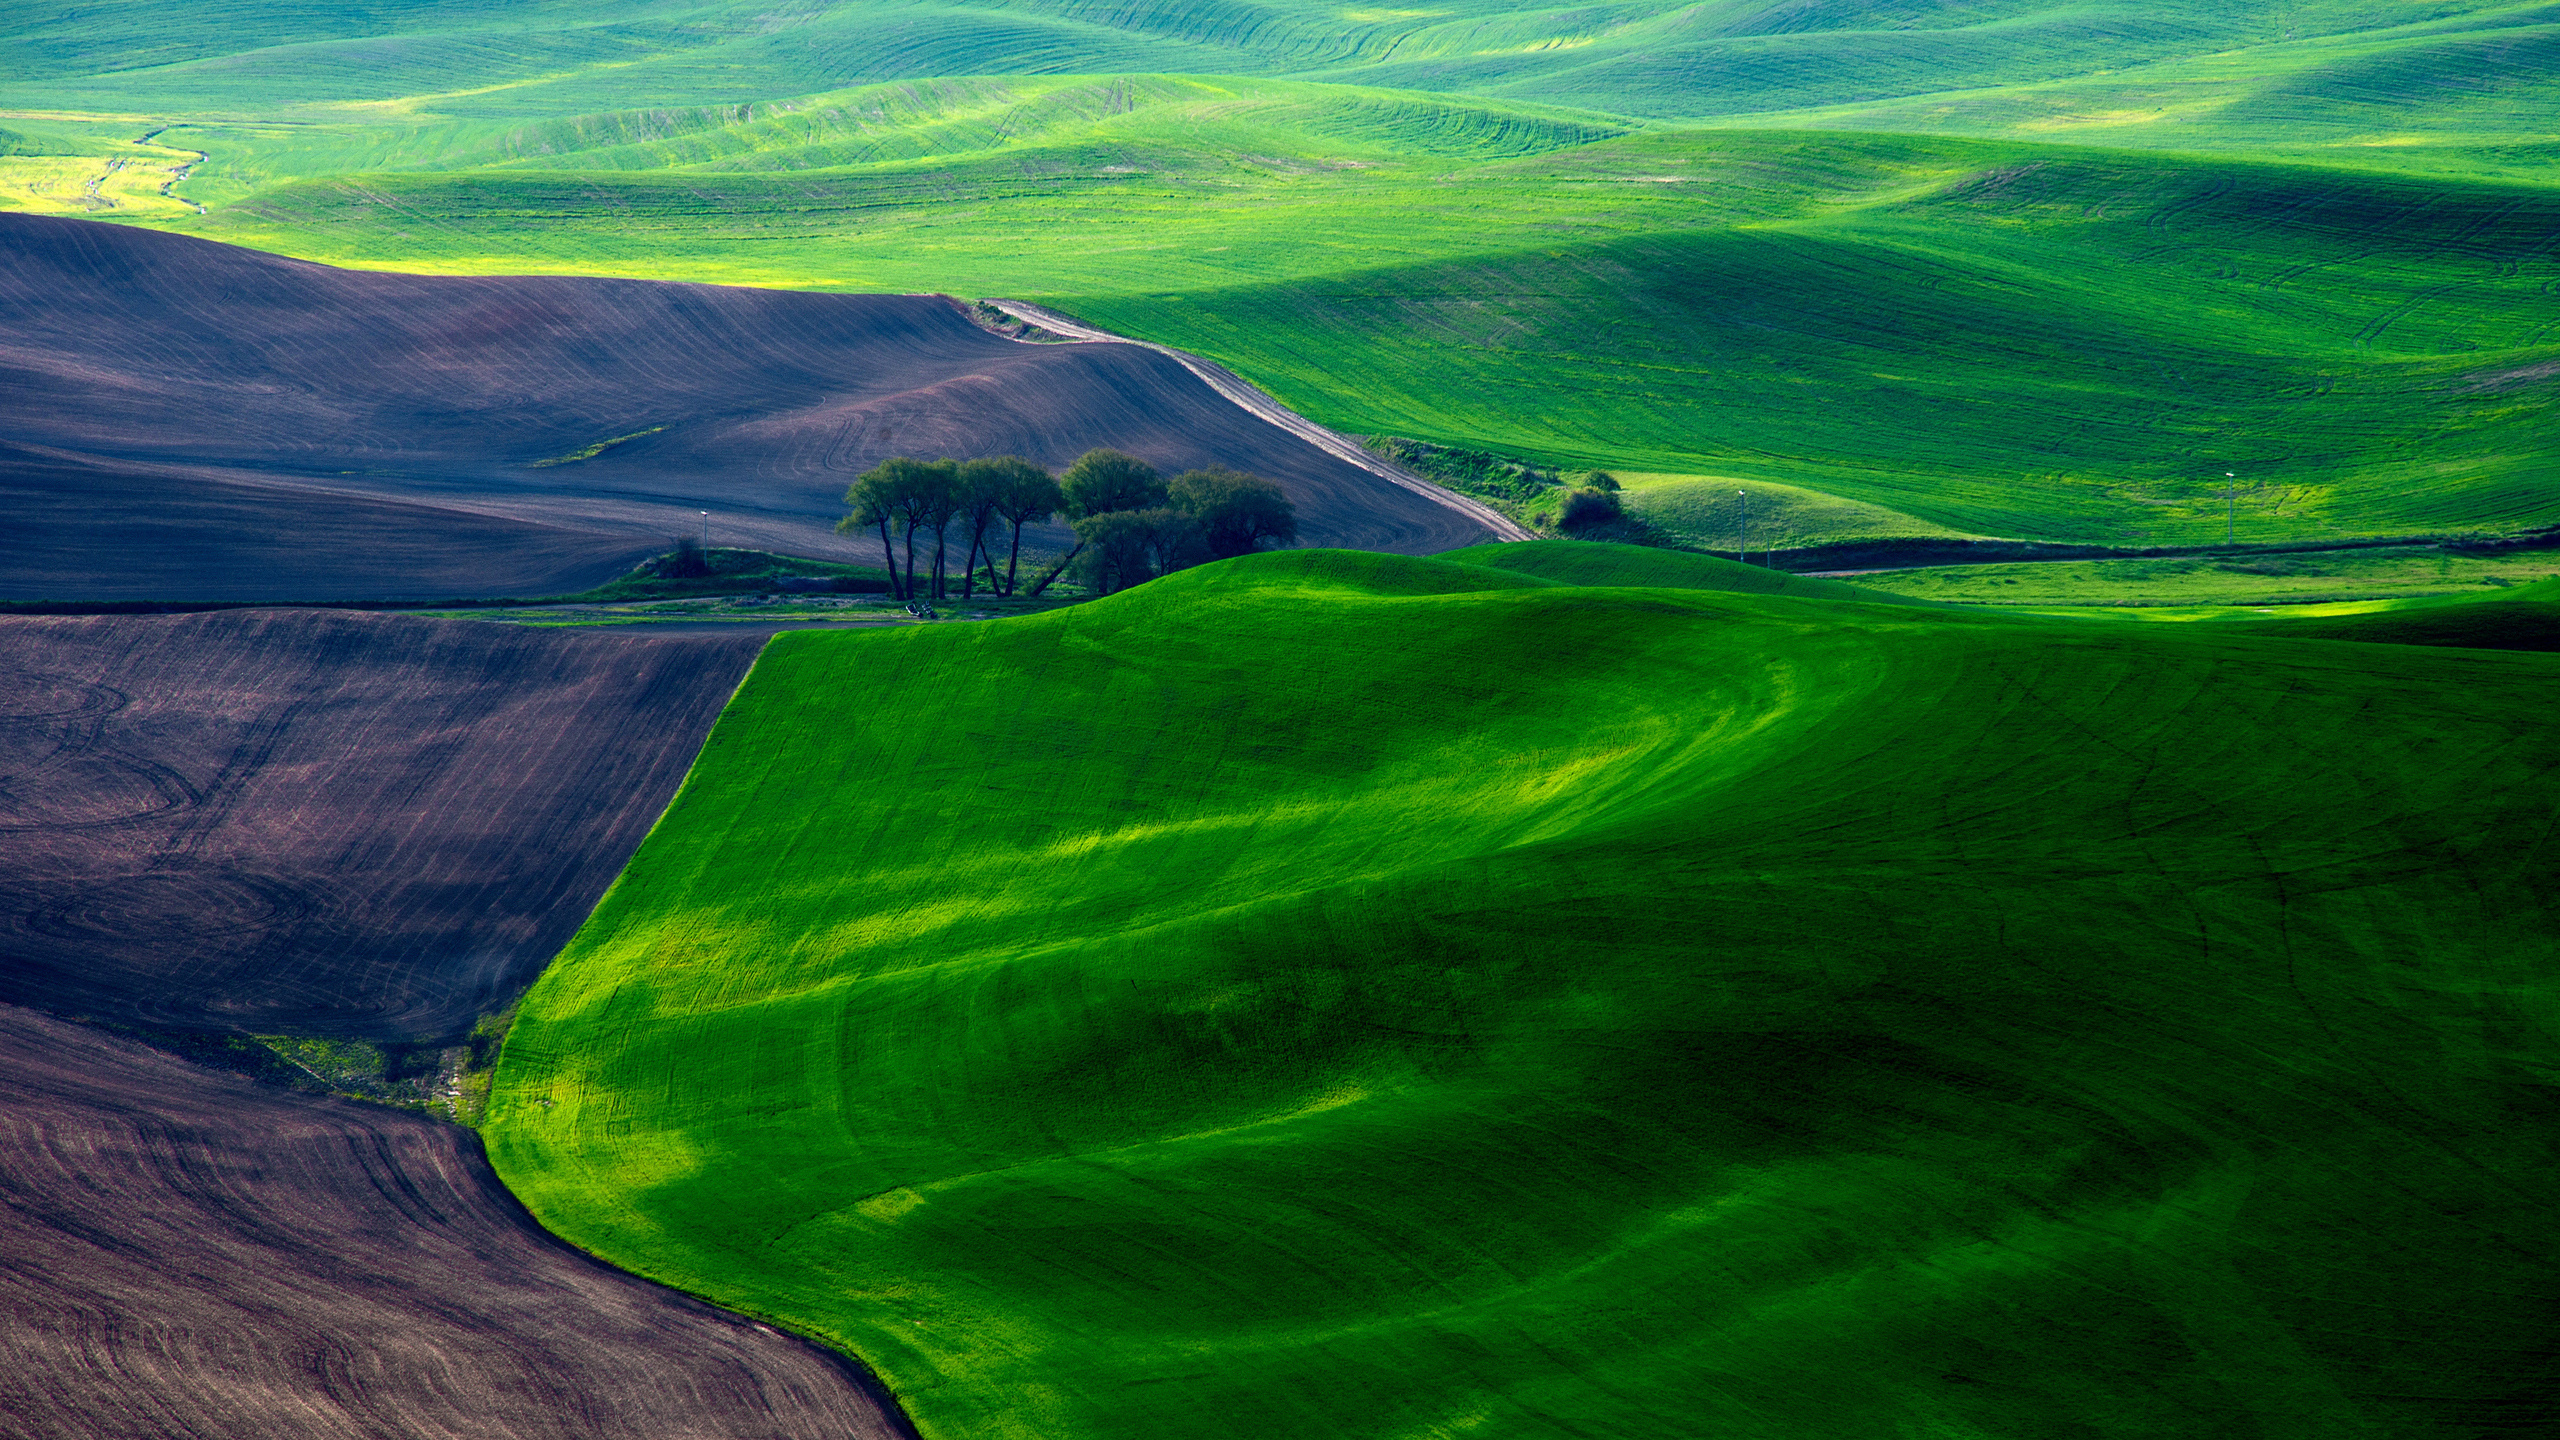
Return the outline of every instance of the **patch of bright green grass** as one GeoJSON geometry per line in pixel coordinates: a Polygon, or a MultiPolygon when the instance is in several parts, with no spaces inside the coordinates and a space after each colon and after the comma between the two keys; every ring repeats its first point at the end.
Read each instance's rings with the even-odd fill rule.
{"type": "Polygon", "coordinates": [[[996,624],[778,637],[753,671],[664,820],[519,1013],[483,1131],[505,1181],[560,1235],[616,1264],[821,1335],[875,1365],[932,1440],[1613,1435],[2407,1435],[2540,1423],[2555,1374],[2544,1336],[2554,1287],[2551,976],[2549,657],[2269,640],[2223,627],[2096,624],[1681,589],[1575,589],[1473,565],[1289,551],[1190,571],[1084,607],[996,624]]]}
{"type": "Polygon", "coordinates": [[[1859,541],[1918,538],[1977,538],[1895,511],[1789,485],[1724,476],[1613,472],[1623,487],[1622,502],[1627,510],[1658,534],[1695,549],[1736,553],[1745,545],[1753,553],[1859,541]]]}
{"type": "Polygon", "coordinates": [[[122,220],[161,220],[198,213],[193,204],[163,193],[195,159],[194,155],[157,146],[137,145],[83,147],[77,143],[27,138],[15,153],[0,145],[0,210],[122,220]]]}
{"type": "Polygon", "coordinates": [[[658,426],[596,441],[575,451],[549,458],[530,462],[528,468],[547,468],[579,463],[593,458],[614,447],[648,435],[662,432],[667,427],[658,426]]]}
{"type": "Polygon", "coordinates": [[[1528,542],[1484,544],[1444,553],[1439,559],[1542,578],[1558,584],[1582,587],[1661,587],[1885,604],[1912,604],[1908,597],[1831,579],[1801,575],[1707,555],[1644,546],[1563,539],[1547,539],[1528,542]]]}
{"type": "Polygon", "coordinates": [[[2294,621],[2283,634],[2367,642],[2546,652],[2560,651],[2560,573],[2550,579],[2486,596],[2464,596],[2381,604],[2362,613],[2313,617],[2294,621]]]}
{"type": "Polygon", "coordinates": [[[1854,576],[1852,583],[1871,590],[1938,601],[2006,605],[2296,605],[2338,600],[2472,593],[2537,582],[2560,575],[2560,551],[2530,550],[2472,553],[2421,545],[2306,552],[1944,566],[1882,571],[1854,576]]]}
{"type": "Polygon", "coordinates": [[[2095,608],[2042,607],[2029,612],[2044,616],[2246,626],[2273,637],[2526,651],[2560,651],[2560,573],[2536,582],[2503,584],[2487,590],[2404,596],[2372,600],[2317,602],[2276,605],[2154,605],[2095,608]]]}

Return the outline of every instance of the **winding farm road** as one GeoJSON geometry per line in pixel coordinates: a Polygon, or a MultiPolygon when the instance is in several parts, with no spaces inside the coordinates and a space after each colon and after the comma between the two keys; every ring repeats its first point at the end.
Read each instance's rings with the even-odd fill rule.
{"type": "Polygon", "coordinates": [[[1016,319],[1079,342],[1130,344],[1170,357],[1223,398],[1323,452],[1460,513],[1505,541],[1530,541],[1537,536],[1491,507],[1434,483],[1365,449],[1349,438],[1305,418],[1227,368],[1189,352],[1100,330],[1059,312],[1025,302],[991,298],[987,303],[1016,319]]]}

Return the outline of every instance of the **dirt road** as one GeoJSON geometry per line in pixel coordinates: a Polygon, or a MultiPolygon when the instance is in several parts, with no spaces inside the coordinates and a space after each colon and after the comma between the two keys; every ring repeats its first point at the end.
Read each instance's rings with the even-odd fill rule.
{"type": "Polygon", "coordinates": [[[1187,352],[1097,329],[1059,312],[1024,302],[996,299],[986,302],[1028,324],[1082,342],[1134,345],[1172,358],[1226,400],[1329,455],[1458,512],[1507,542],[1535,540],[1534,534],[1491,507],[1432,482],[1369,451],[1352,440],[1301,416],[1223,366],[1187,352]]]}

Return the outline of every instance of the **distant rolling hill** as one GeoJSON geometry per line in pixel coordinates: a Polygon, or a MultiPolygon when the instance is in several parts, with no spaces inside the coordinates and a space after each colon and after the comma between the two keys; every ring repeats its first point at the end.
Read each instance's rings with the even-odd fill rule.
{"type": "Polygon", "coordinates": [[[480,4],[454,0],[339,10],[227,0],[182,14],[130,0],[61,12],[26,10],[0,23],[0,97],[238,112],[278,101],[309,114],[334,107],[391,106],[390,114],[559,115],[626,106],[732,103],[924,77],[1146,72],[1303,78],[1544,101],[1658,118],[1724,117],[1935,99],[1939,110],[1979,122],[1984,93],[2038,86],[2080,87],[2097,101],[1987,119],[2126,124],[2165,108],[2174,131],[2203,109],[2282,128],[2294,118],[2286,100],[2329,90],[2349,104],[2405,104],[2413,95],[2469,102],[2475,127],[2549,130],[2530,110],[2550,84],[2532,62],[2553,31],[2547,12],[2508,0],[2453,0],[2415,13],[2348,0],[2233,6],[2194,0],[1865,0],[1727,0],[1701,5],[1648,0],[1602,8],[1518,0],[1474,0],[1412,8],[1341,7],[1286,0],[1096,4],[1086,0],[944,0],[929,6],[821,2],[780,9],[716,0],[480,4]],[[2483,76],[2502,68],[2507,104],[2482,106],[2479,86],[2391,91],[2445,58],[2483,76]]]}
{"type": "Polygon", "coordinates": [[[282,181],[185,224],[209,236],[371,268],[698,276],[760,284],[1036,298],[1106,328],[1210,355],[1333,427],[1648,473],[1731,476],[1839,497],[1905,518],[1910,531],[2138,545],[2273,541],[2531,528],[2560,522],[2550,368],[2560,362],[2560,189],[2248,159],[1840,132],[1606,131],[1570,117],[1301,87],[1137,80],[881,87],[729,116],[629,112],[514,128],[479,142],[467,167],[282,181]]]}
{"type": "Polygon", "coordinates": [[[129,228],[0,215],[0,393],[15,421],[1,481],[44,515],[28,561],[0,582],[0,593],[51,599],[128,597],[145,582],[156,598],[335,598],[574,589],[706,522],[719,542],[850,556],[859,542],[832,534],[849,481],[887,456],[1019,454],[1058,468],[1092,446],[1121,447],[1172,471],[1219,463],[1276,480],[1299,502],[1301,533],[1314,541],[1429,552],[1482,536],[1470,518],[1317,450],[1221,399],[1173,360],[1132,345],[1021,345],[976,328],[951,301],[925,296],[832,296],[574,279],[422,279],[350,272],[129,228]],[[171,527],[191,506],[219,514],[211,535],[171,527]]]}

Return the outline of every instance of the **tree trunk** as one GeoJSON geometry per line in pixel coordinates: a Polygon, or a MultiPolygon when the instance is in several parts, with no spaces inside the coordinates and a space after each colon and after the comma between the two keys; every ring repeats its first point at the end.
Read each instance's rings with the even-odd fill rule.
{"type": "Polygon", "coordinates": [[[1080,540],[1049,572],[1038,580],[1027,593],[1027,598],[1038,598],[1046,589],[1080,553],[1085,546],[1080,540]]]}
{"type": "Polygon", "coordinates": [[[899,582],[896,554],[892,546],[888,517],[884,513],[879,520],[879,529],[884,551],[884,559],[892,581],[893,597],[903,601],[906,597],[899,582]]]}
{"type": "Polygon", "coordinates": [[[1002,593],[1009,599],[1016,589],[1022,520],[1017,518],[1012,521],[1012,537],[1011,550],[1002,593]]]}
{"type": "Polygon", "coordinates": [[[911,601],[917,598],[914,593],[915,543],[914,520],[910,517],[905,527],[904,537],[906,542],[906,572],[905,593],[900,597],[904,600],[911,601]]]}
{"type": "Polygon", "coordinates": [[[969,601],[973,595],[977,561],[982,545],[985,526],[982,521],[973,527],[970,550],[964,569],[964,581],[963,602],[969,601]]]}
{"type": "Polygon", "coordinates": [[[932,596],[937,601],[947,598],[945,588],[947,523],[937,526],[932,578],[932,596]]]}

